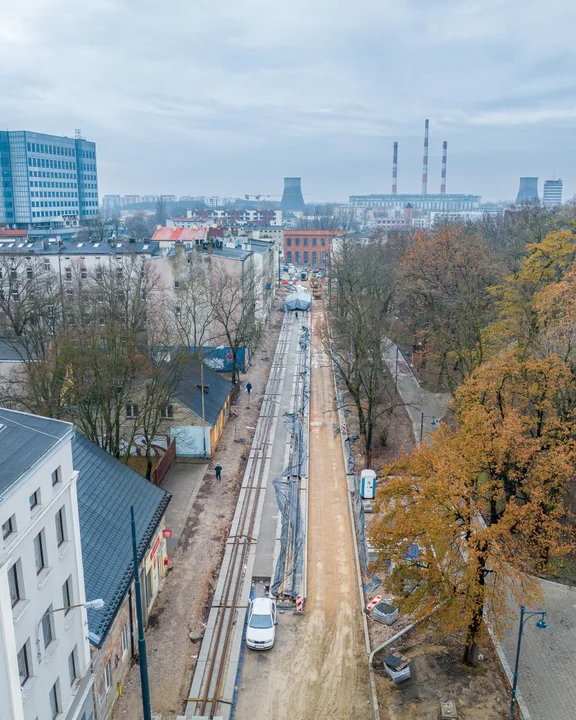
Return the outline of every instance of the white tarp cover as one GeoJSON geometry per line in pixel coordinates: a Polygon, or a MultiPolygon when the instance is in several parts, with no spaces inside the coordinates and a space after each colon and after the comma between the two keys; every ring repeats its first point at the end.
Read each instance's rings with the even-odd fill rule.
{"type": "Polygon", "coordinates": [[[285,311],[296,311],[294,310],[308,311],[311,309],[312,299],[311,294],[307,292],[297,292],[289,294],[285,301],[285,311]]]}

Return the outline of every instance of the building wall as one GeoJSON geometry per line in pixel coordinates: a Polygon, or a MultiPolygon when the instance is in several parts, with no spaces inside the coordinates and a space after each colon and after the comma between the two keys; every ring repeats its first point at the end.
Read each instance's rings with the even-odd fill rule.
{"type": "MultiPolygon", "coordinates": [[[[114,620],[101,648],[93,648],[92,659],[94,686],[95,720],[107,720],[120,693],[127,672],[130,667],[132,658],[132,647],[137,654],[138,650],[137,642],[138,638],[135,591],[135,586],[133,582],[129,591],[125,594],[114,620]],[[106,666],[109,667],[109,684],[107,680],[106,666]],[[130,613],[130,598],[132,602],[132,613],[130,613]]],[[[163,559],[167,557],[166,541],[163,536],[165,525],[163,518],[146,551],[145,555],[140,564],[140,572],[144,622],[146,626],[166,573],[166,566],[163,559]]]]}
{"type": "Polygon", "coordinates": [[[284,258],[286,262],[291,262],[297,264],[316,265],[314,266],[326,265],[330,251],[330,245],[334,237],[341,233],[340,231],[330,230],[300,230],[284,229],[284,258]]]}
{"type": "Polygon", "coordinates": [[[54,684],[58,682],[60,705],[63,718],[82,718],[82,707],[73,707],[78,692],[86,687],[81,680],[90,674],[86,611],[78,607],[66,613],[61,611],[51,614],[53,640],[45,649],[40,624],[45,611],[63,607],[63,585],[68,579],[71,584],[72,604],[84,604],[85,596],[76,491],[76,474],[72,468],[71,433],[41,459],[0,502],[0,525],[11,516],[15,516],[16,531],[3,541],[0,557],[0,636],[3,646],[0,650],[0,658],[10,655],[12,659],[7,668],[0,667],[0,676],[9,676],[12,689],[17,688],[17,697],[7,700],[15,708],[13,717],[25,720],[48,718],[49,694],[54,684]],[[14,656],[26,644],[28,651],[30,677],[20,690],[14,656]],[[15,563],[18,569],[22,598],[12,609],[9,597],[7,573],[15,563]],[[33,540],[38,533],[42,533],[46,567],[37,575],[33,540]],[[65,541],[58,547],[55,518],[60,509],[64,510],[65,541]],[[71,684],[69,670],[69,656],[75,649],[79,678],[71,684]],[[30,496],[38,490],[40,501],[36,508],[30,509],[30,496]],[[51,473],[59,467],[61,480],[53,487],[51,473]]]}

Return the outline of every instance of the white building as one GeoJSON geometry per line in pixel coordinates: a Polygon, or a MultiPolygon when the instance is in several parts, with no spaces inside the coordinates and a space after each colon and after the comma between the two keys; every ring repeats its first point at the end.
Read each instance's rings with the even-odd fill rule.
{"type": "Polygon", "coordinates": [[[556,180],[548,180],[544,182],[543,199],[543,205],[549,207],[557,207],[562,205],[562,200],[563,184],[561,178],[556,180]]]}
{"type": "Polygon", "coordinates": [[[90,720],[93,715],[92,683],[86,610],[81,606],[86,602],[81,548],[76,484],[77,474],[73,469],[72,452],[73,424],[0,408],[0,523],[3,531],[0,559],[0,714],[7,720],[90,720]]]}

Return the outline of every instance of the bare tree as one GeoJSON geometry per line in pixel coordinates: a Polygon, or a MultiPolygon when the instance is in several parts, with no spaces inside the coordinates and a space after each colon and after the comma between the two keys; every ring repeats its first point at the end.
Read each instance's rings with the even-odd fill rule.
{"type": "Polygon", "coordinates": [[[229,273],[221,266],[212,265],[212,274],[210,292],[210,302],[213,315],[216,322],[215,333],[230,349],[232,354],[232,382],[235,386],[239,380],[238,359],[238,354],[241,349],[247,350],[257,341],[258,333],[258,328],[256,324],[256,296],[262,286],[251,263],[245,266],[245,260],[241,265],[241,272],[234,274],[229,273]]]}

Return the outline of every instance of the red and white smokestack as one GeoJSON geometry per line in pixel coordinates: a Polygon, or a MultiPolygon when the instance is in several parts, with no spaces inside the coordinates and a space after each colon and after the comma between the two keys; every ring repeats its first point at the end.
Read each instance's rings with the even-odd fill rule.
{"type": "Polygon", "coordinates": [[[428,155],[429,133],[429,121],[427,118],[425,121],[424,154],[423,161],[422,184],[422,195],[427,195],[428,166],[428,155]]]}
{"type": "Polygon", "coordinates": [[[393,151],[393,157],[392,180],[392,194],[395,195],[397,194],[397,180],[398,158],[398,142],[394,142],[393,151]]]}
{"type": "Polygon", "coordinates": [[[447,155],[447,141],[444,141],[443,144],[442,167],[441,172],[441,185],[440,194],[446,194],[446,177],[447,155]]]}

